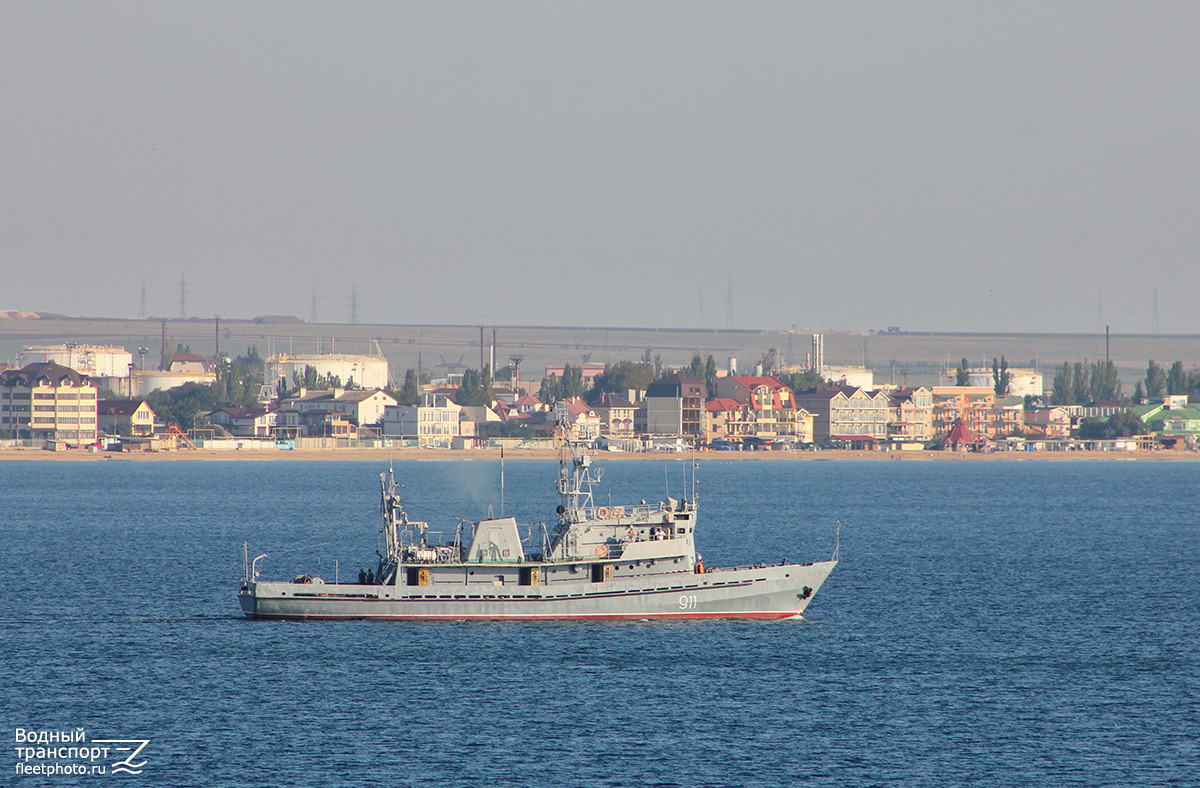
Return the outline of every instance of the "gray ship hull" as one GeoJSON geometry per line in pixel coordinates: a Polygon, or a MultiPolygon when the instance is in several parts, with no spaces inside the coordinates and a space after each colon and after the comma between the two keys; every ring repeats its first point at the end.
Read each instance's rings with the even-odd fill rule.
{"type": "Polygon", "coordinates": [[[585,582],[524,586],[494,586],[441,584],[419,587],[401,585],[305,584],[254,581],[244,584],[238,598],[245,616],[258,619],[498,620],[778,619],[799,617],[836,564],[835,560],[825,562],[714,570],[703,574],[680,572],[618,578],[602,583],[585,582]]]}

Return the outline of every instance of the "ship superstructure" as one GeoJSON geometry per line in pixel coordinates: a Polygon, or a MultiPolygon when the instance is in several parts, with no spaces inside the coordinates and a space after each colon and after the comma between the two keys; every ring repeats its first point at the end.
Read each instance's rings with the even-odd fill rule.
{"type": "Polygon", "coordinates": [[[462,522],[447,545],[434,540],[428,523],[408,519],[393,473],[381,474],[380,530],[382,545],[379,567],[366,582],[332,583],[304,574],[287,583],[259,580],[260,556],[248,563],[238,598],[248,618],[329,619],[617,619],[798,618],[837,562],[837,547],[831,560],[812,563],[705,569],[697,554],[694,539],[698,511],[693,480],[691,497],[622,506],[596,506],[591,487],[600,480],[590,455],[578,444],[566,443],[556,484],[560,499],[554,527],[527,528],[525,539],[512,516],[462,522]]]}

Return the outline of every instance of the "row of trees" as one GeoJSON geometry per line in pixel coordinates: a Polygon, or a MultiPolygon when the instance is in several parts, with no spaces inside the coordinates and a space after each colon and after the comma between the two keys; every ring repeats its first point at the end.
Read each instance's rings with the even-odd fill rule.
{"type": "MultiPolygon", "coordinates": [[[[310,390],[331,390],[337,388],[356,389],[360,387],[351,376],[344,386],[339,376],[330,372],[322,376],[316,368],[311,365],[306,365],[303,372],[297,371],[292,374],[292,390],[303,388],[310,390]]],[[[281,381],[279,396],[285,396],[288,390],[286,381],[281,381]]]]}
{"type": "Polygon", "coordinates": [[[1051,405],[1073,405],[1099,401],[1120,401],[1124,399],[1121,383],[1114,362],[1106,361],[1065,363],[1056,373],[1052,384],[1051,405]]]}
{"type": "Polygon", "coordinates": [[[1138,381],[1138,387],[1135,394],[1135,399],[1156,398],[1166,395],[1195,394],[1200,385],[1200,371],[1196,370],[1185,371],[1182,362],[1177,360],[1166,370],[1150,358],[1147,368],[1144,393],[1141,388],[1142,381],[1138,381]]]}
{"type": "MultiPolygon", "coordinates": [[[[1108,361],[1064,363],[1053,379],[1051,403],[1057,405],[1070,405],[1101,401],[1127,401],[1114,362],[1108,361]]],[[[1151,398],[1160,398],[1165,395],[1187,395],[1194,398],[1200,386],[1200,370],[1185,370],[1182,361],[1176,361],[1166,370],[1151,358],[1148,363],[1145,379],[1136,381],[1133,402],[1141,402],[1151,398]]]]}

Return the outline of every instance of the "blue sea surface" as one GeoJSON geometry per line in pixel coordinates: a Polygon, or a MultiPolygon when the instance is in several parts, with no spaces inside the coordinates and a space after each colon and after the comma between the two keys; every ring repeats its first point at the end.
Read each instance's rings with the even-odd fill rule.
{"type": "MultiPolygon", "coordinates": [[[[375,564],[380,462],[19,462],[0,463],[0,640],[3,656],[0,720],[7,732],[86,730],[87,739],[147,739],[142,775],[21,775],[15,743],[0,768],[0,785],[282,786],[286,785],[789,786],[1198,786],[1200,771],[1200,464],[1184,462],[699,462],[700,549],[708,566],[829,558],[839,519],[841,561],[799,622],[496,623],[264,622],[244,620],[235,599],[247,541],[251,556],[268,551],[263,577],[288,578],[301,571],[346,579],[375,564]]],[[[451,538],[459,520],[501,513],[498,462],[396,462],[408,510],[451,538]]],[[[692,496],[689,462],[607,462],[597,503],[692,496]]],[[[529,525],[553,519],[555,462],[508,461],[503,510],[529,525]]]]}

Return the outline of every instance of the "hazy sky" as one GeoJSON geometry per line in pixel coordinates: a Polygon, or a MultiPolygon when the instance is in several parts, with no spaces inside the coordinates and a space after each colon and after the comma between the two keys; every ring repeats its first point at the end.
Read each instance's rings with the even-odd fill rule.
{"type": "Polygon", "coordinates": [[[1200,3],[482,2],[61,3],[0,1],[0,308],[122,317],[148,315],[178,317],[183,277],[188,316],[290,314],[324,322],[349,322],[354,291],[358,322],[706,327],[765,328],[975,331],[1152,332],[1171,333],[1200,333],[1195,294],[1200,290],[1200,3]]]}

